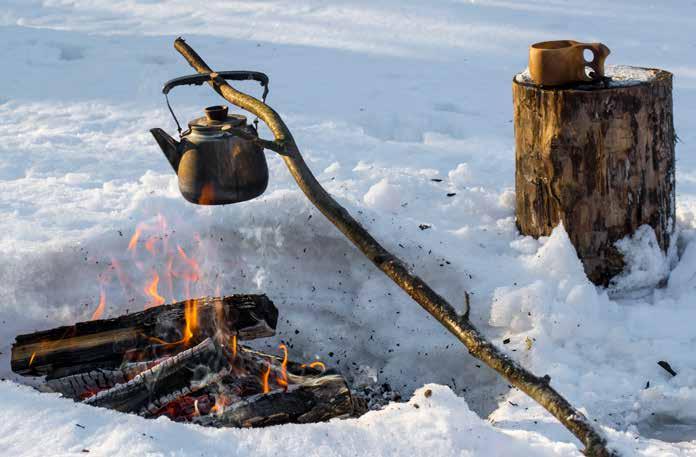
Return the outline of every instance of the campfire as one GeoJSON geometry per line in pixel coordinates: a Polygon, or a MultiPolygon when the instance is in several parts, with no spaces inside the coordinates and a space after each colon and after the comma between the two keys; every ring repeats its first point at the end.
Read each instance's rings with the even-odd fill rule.
{"type": "Polygon", "coordinates": [[[254,427],[292,422],[305,423],[358,415],[365,410],[364,402],[353,396],[345,379],[320,361],[295,362],[289,359],[288,346],[280,343],[276,354],[261,353],[240,343],[244,341],[274,336],[279,312],[267,295],[240,295],[191,298],[192,291],[207,287],[219,289],[219,285],[206,282],[197,261],[180,246],[170,246],[166,220],[158,214],[155,224],[140,224],[130,239],[127,249],[143,283],[140,289],[115,259],[99,278],[100,289],[99,300],[91,320],[40,332],[17,336],[12,349],[12,370],[20,375],[45,377],[40,390],[61,394],[76,401],[152,418],[165,416],[175,421],[191,422],[209,426],[254,427]],[[102,320],[107,307],[106,287],[117,279],[126,294],[141,290],[144,310],[102,320]],[[184,290],[185,300],[169,304],[161,293],[161,282],[170,296],[177,290],[184,290]]]}

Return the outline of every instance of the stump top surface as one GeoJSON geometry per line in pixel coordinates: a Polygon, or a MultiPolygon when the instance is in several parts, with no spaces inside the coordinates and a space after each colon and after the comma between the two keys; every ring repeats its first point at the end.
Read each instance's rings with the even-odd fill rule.
{"type": "MultiPolygon", "coordinates": [[[[605,76],[609,79],[605,82],[581,84],[577,84],[570,86],[548,87],[544,87],[544,89],[556,90],[561,89],[600,90],[604,89],[621,88],[639,85],[652,82],[656,79],[671,74],[663,70],[652,68],[648,68],[620,65],[607,65],[605,69],[605,76]]],[[[525,85],[540,87],[532,79],[528,68],[514,76],[514,82],[525,85]]]]}

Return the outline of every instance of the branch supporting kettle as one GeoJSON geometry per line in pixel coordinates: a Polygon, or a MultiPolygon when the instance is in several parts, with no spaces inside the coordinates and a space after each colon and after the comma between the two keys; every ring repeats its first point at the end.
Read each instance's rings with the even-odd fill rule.
{"type": "MultiPolygon", "coordinates": [[[[192,203],[204,205],[218,205],[242,202],[258,197],[266,190],[268,183],[268,168],[263,149],[257,141],[258,135],[256,128],[248,123],[246,116],[228,113],[228,107],[220,105],[205,108],[203,117],[196,118],[188,122],[188,129],[183,132],[169,102],[168,94],[174,87],[182,85],[200,85],[211,80],[210,74],[197,74],[176,78],[166,82],[162,90],[179,132],[180,141],[176,140],[159,127],[150,130],[178,177],[179,188],[185,199],[192,203]]],[[[264,87],[263,100],[267,97],[269,80],[266,74],[250,71],[225,71],[216,74],[226,80],[256,80],[264,87]]]]}

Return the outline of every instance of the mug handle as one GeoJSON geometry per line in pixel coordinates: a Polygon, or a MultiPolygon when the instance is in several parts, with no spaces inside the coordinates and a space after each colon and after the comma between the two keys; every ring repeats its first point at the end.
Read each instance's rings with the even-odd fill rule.
{"type": "Polygon", "coordinates": [[[595,82],[604,77],[604,61],[610,52],[609,48],[605,45],[601,43],[592,43],[590,44],[584,44],[580,45],[583,53],[582,56],[583,58],[582,79],[588,82],[595,82]],[[593,53],[593,58],[591,61],[587,61],[584,56],[584,50],[589,50],[593,53]],[[587,72],[588,66],[591,71],[587,72]]]}

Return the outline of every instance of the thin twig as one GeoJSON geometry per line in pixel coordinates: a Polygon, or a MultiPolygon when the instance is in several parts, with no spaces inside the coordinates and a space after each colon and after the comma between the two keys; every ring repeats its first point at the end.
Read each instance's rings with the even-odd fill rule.
{"type": "MultiPolygon", "coordinates": [[[[290,131],[280,116],[270,106],[251,96],[235,89],[222,78],[211,75],[210,85],[219,94],[231,103],[259,117],[268,127],[274,135],[276,144],[286,150],[283,159],[298,185],[312,203],[381,270],[464,344],[471,354],[499,373],[512,385],[523,391],[545,408],[584,444],[586,456],[605,457],[615,455],[606,448],[606,440],[600,432],[593,427],[586,417],[550,386],[548,376],[537,377],[501,352],[476,329],[466,316],[460,317],[452,306],[421,279],[410,271],[406,264],[389,252],[339,204],[322,187],[306,164],[290,131]]],[[[198,73],[214,73],[206,63],[182,38],[176,38],[174,47],[198,73]]]]}

